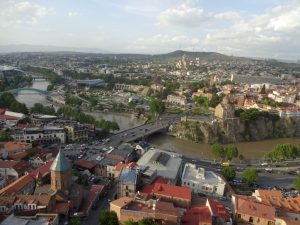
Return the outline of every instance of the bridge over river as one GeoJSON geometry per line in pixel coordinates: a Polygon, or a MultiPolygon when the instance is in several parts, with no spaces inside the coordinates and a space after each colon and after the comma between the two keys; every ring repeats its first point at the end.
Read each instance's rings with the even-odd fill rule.
{"type": "MultiPolygon", "coordinates": [[[[16,95],[21,91],[32,91],[37,93],[38,94],[46,95],[47,96],[52,94],[52,92],[45,90],[38,89],[29,87],[23,87],[25,88],[10,89],[12,90],[5,91],[5,92],[9,92],[14,95],[16,95]]],[[[0,93],[1,96],[4,92],[1,92],[0,93]]],[[[30,93],[31,95],[33,94],[31,93],[30,93]]]]}
{"type": "Polygon", "coordinates": [[[160,120],[158,120],[154,122],[147,123],[136,127],[125,130],[115,134],[110,137],[111,141],[111,145],[116,146],[124,142],[124,143],[129,142],[133,142],[137,140],[142,140],[153,134],[157,132],[160,132],[167,131],[167,128],[171,125],[178,122],[180,120],[180,116],[176,115],[173,116],[165,117],[160,120]]]}

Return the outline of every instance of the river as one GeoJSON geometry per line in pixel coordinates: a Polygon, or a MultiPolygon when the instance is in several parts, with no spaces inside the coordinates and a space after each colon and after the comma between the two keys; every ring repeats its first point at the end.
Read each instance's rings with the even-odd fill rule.
{"type": "MultiPolygon", "coordinates": [[[[149,142],[158,146],[162,148],[171,150],[194,158],[203,159],[213,159],[210,151],[210,145],[202,143],[195,143],[188,141],[180,140],[170,136],[162,134],[156,134],[149,137],[149,142]]],[[[275,139],[253,142],[249,142],[235,143],[239,150],[245,157],[247,159],[262,159],[265,153],[271,150],[275,145],[279,144],[288,143],[300,145],[300,138],[285,138],[281,139],[275,139]]],[[[115,121],[119,124],[120,130],[126,129],[140,125],[144,122],[144,119],[133,118],[130,114],[123,113],[101,112],[93,112],[88,114],[93,115],[97,119],[102,119],[115,121]]],[[[16,98],[18,101],[26,104],[28,108],[32,107],[36,103],[48,104],[45,96],[36,92],[32,91],[21,91],[16,98]]],[[[32,87],[37,89],[46,90],[50,82],[43,80],[34,80],[32,87]]]]}
{"type": "MultiPolygon", "coordinates": [[[[209,144],[201,143],[196,143],[188,141],[177,139],[174,137],[163,134],[156,134],[149,138],[149,142],[160,147],[165,149],[169,149],[176,152],[193,158],[202,159],[212,159],[213,157],[211,153],[210,146],[209,144]]],[[[243,154],[245,158],[250,160],[257,159],[263,159],[264,155],[268,152],[272,150],[272,148],[278,144],[291,143],[291,144],[300,145],[300,138],[282,138],[280,139],[272,139],[260,141],[252,142],[245,142],[235,143],[235,144],[239,150],[239,152],[243,154]]]]}
{"type": "MultiPolygon", "coordinates": [[[[25,90],[21,90],[16,97],[16,100],[22,103],[25,103],[28,108],[32,108],[35,103],[41,103],[44,105],[50,105],[46,99],[46,96],[37,92],[33,91],[25,90]]],[[[50,83],[47,81],[43,79],[37,79],[33,81],[33,83],[31,87],[34,88],[42,90],[47,90],[47,87],[50,83]]]]}

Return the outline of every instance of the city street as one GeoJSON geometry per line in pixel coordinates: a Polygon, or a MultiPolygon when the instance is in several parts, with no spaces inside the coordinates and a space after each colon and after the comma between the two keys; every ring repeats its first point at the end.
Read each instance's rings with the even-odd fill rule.
{"type": "Polygon", "coordinates": [[[116,185],[112,185],[114,186],[110,189],[108,191],[107,195],[103,197],[101,197],[98,203],[98,205],[96,209],[92,209],[89,215],[84,220],[84,224],[87,225],[98,225],[99,223],[99,216],[101,211],[109,210],[109,200],[113,200],[116,193],[117,187],[116,185]]]}

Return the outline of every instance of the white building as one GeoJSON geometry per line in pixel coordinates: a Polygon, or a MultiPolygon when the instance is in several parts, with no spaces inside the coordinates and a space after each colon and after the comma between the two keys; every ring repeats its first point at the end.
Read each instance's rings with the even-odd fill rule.
{"type": "Polygon", "coordinates": [[[211,171],[207,171],[203,168],[198,167],[194,164],[186,163],[183,171],[181,185],[192,189],[194,193],[201,193],[211,195],[223,196],[226,183],[225,182],[222,178],[213,172],[211,171]]]}
{"type": "Polygon", "coordinates": [[[28,142],[37,141],[41,143],[65,143],[66,141],[66,134],[64,128],[56,127],[36,127],[32,128],[25,128],[21,130],[16,131],[12,136],[14,140],[21,141],[26,141],[28,142]]]}
{"type": "Polygon", "coordinates": [[[166,178],[170,180],[172,184],[176,184],[179,177],[180,177],[180,173],[182,168],[182,159],[181,155],[171,152],[155,149],[150,149],[141,157],[137,163],[141,171],[141,176],[144,183],[150,183],[158,176],[166,178]]]}
{"type": "Polygon", "coordinates": [[[166,102],[170,104],[179,105],[177,106],[185,107],[185,106],[187,102],[186,98],[185,96],[169,95],[168,94],[166,102]]]}

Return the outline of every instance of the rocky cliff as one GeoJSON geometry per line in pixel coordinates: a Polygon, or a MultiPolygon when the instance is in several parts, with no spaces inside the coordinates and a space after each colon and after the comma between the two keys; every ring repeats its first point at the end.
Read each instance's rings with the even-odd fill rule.
{"type": "Polygon", "coordinates": [[[170,128],[171,133],[176,137],[182,139],[196,142],[215,143],[213,142],[229,143],[247,141],[256,141],[266,139],[278,138],[293,137],[300,137],[300,118],[282,118],[275,120],[271,118],[259,117],[254,120],[250,121],[241,121],[240,118],[233,119],[222,121],[209,122],[193,121],[183,121],[174,126],[170,128]]]}

